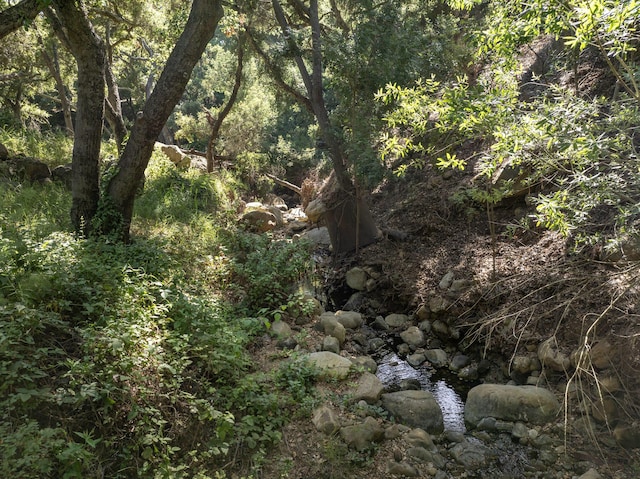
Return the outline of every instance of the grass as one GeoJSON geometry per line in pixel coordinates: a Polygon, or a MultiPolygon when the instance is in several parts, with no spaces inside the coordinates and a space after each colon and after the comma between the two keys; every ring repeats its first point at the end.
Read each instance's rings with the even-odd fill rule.
{"type": "MultiPolygon", "coordinates": [[[[295,283],[308,272],[309,255],[303,245],[272,241],[237,229],[234,209],[238,183],[231,177],[178,171],[161,158],[152,159],[146,184],[137,202],[134,220],[134,240],[129,246],[98,239],[78,239],[69,231],[70,194],[55,184],[35,186],[0,183],[0,345],[0,438],[0,476],[28,478],[57,477],[73,478],[190,477],[223,479],[230,470],[246,474],[259,469],[269,447],[280,438],[280,429],[292,416],[308,414],[312,400],[314,372],[300,362],[263,374],[246,350],[255,337],[269,332],[265,312],[284,306],[295,308],[295,283]]],[[[0,140],[12,149],[33,140],[28,134],[8,142],[4,131],[0,140]]],[[[23,150],[31,156],[45,147],[23,150]]]]}

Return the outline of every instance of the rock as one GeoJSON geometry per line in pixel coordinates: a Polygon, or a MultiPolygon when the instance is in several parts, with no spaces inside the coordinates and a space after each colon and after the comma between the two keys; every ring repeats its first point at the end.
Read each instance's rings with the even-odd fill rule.
{"type": "Polygon", "coordinates": [[[594,400],[590,409],[591,414],[596,421],[600,423],[610,423],[619,418],[620,416],[620,411],[618,401],[611,397],[602,397],[604,398],[594,400]]]}
{"type": "Polygon", "coordinates": [[[445,367],[448,362],[448,358],[447,354],[444,350],[440,349],[430,349],[425,352],[426,359],[435,367],[438,368],[445,367]]]}
{"type": "Polygon", "coordinates": [[[537,353],[538,353],[538,357],[542,365],[555,371],[564,372],[568,371],[571,366],[571,362],[570,358],[559,350],[555,337],[551,337],[539,345],[537,353]]]}
{"type": "Polygon", "coordinates": [[[72,169],[70,164],[66,165],[60,165],[56,167],[51,171],[51,175],[53,180],[61,183],[69,190],[71,190],[72,184],[72,169]]]}
{"type": "Polygon", "coordinates": [[[326,405],[324,405],[314,411],[312,421],[317,430],[327,435],[331,435],[335,433],[340,429],[340,425],[337,413],[331,408],[326,405]]]}
{"type": "Polygon", "coordinates": [[[472,364],[473,365],[466,366],[459,371],[457,375],[460,379],[467,381],[476,381],[479,377],[479,369],[478,365],[472,364]]]}
{"type": "Polygon", "coordinates": [[[361,310],[366,303],[367,297],[365,293],[358,291],[350,296],[346,303],[342,306],[343,310],[348,311],[357,311],[361,310]]]}
{"type": "Polygon", "coordinates": [[[284,220],[282,212],[278,207],[274,206],[267,206],[266,209],[269,212],[273,214],[276,219],[276,226],[279,227],[284,226],[285,223],[284,220]]]}
{"type": "Polygon", "coordinates": [[[363,320],[362,314],[354,311],[337,311],[335,314],[335,319],[347,329],[356,329],[361,327],[364,321],[363,320]]]}
{"type": "Polygon", "coordinates": [[[340,343],[338,339],[332,336],[326,336],[323,340],[322,349],[324,351],[328,351],[337,354],[340,352],[340,343]]]}
{"type": "Polygon", "coordinates": [[[357,450],[358,451],[363,451],[371,448],[376,443],[381,441],[384,437],[384,430],[373,417],[367,417],[364,422],[356,425],[341,427],[340,434],[342,438],[348,446],[357,450]]]}
{"type": "Polygon", "coordinates": [[[31,157],[20,156],[6,161],[11,164],[10,170],[13,170],[13,174],[23,181],[26,181],[34,183],[39,182],[44,182],[51,179],[51,172],[48,165],[42,161],[31,157]]]}
{"type": "Polygon", "coordinates": [[[470,364],[471,360],[468,356],[461,354],[456,354],[452,359],[449,365],[450,370],[455,372],[461,369],[470,364]]]}
{"type": "Polygon", "coordinates": [[[159,146],[160,149],[175,166],[182,168],[188,168],[191,164],[191,159],[188,155],[184,154],[178,146],[174,145],[168,145],[160,143],[156,143],[156,146],[159,146]]]}
{"type": "Polygon", "coordinates": [[[346,337],[346,330],[344,326],[340,323],[333,313],[328,312],[322,314],[320,318],[320,322],[322,326],[324,333],[327,335],[337,338],[340,344],[341,345],[345,343],[346,337]]]}
{"type": "Polygon", "coordinates": [[[431,322],[427,320],[422,320],[418,325],[419,329],[425,333],[425,334],[429,334],[431,331],[432,327],[431,322]]]}
{"type": "Polygon", "coordinates": [[[420,428],[414,428],[405,435],[404,439],[408,445],[425,449],[432,452],[436,452],[437,448],[430,434],[424,430],[420,428]]]}
{"type": "Polygon", "coordinates": [[[413,349],[415,349],[424,346],[426,343],[425,339],[424,334],[417,326],[411,326],[401,333],[400,334],[401,339],[413,349]]]}
{"type": "Polygon", "coordinates": [[[539,369],[540,363],[537,358],[529,356],[522,355],[514,356],[511,366],[512,371],[518,374],[523,375],[527,375],[531,372],[539,369]]]}
{"type": "Polygon", "coordinates": [[[429,308],[431,312],[436,314],[441,313],[447,310],[450,305],[450,301],[445,298],[440,296],[435,296],[429,299],[429,308]]]}
{"type": "Polygon", "coordinates": [[[459,431],[450,430],[446,430],[444,434],[445,439],[448,441],[452,443],[459,443],[464,441],[465,437],[463,433],[459,431]]]}
{"type": "Polygon", "coordinates": [[[373,352],[377,351],[384,347],[386,343],[385,342],[382,338],[377,337],[370,340],[369,339],[368,346],[369,350],[373,352]]]}
{"type": "Polygon", "coordinates": [[[602,479],[602,476],[595,469],[591,468],[579,477],[578,479],[602,479]]]}
{"type": "Polygon", "coordinates": [[[371,324],[371,327],[378,330],[383,331],[388,331],[391,329],[389,325],[382,316],[377,316],[371,324]]]}
{"type": "Polygon", "coordinates": [[[517,439],[527,439],[529,436],[529,429],[525,424],[520,422],[516,422],[513,426],[511,433],[512,436],[517,439]]]}
{"type": "Polygon", "coordinates": [[[422,386],[419,380],[415,378],[404,378],[406,379],[401,379],[399,383],[398,384],[399,389],[403,391],[408,390],[421,390],[422,386]]]}
{"type": "Polygon", "coordinates": [[[450,451],[452,457],[460,464],[467,468],[478,468],[486,463],[488,451],[487,447],[481,444],[464,441],[464,442],[456,444],[450,451]]]}
{"type": "Polygon", "coordinates": [[[449,291],[453,296],[460,296],[464,292],[470,288],[474,284],[470,281],[465,279],[461,279],[459,280],[454,280],[450,286],[449,291]]]}
{"type": "Polygon", "coordinates": [[[449,338],[450,334],[449,326],[443,321],[441,320],[437,320],[432,323],[432,331],[438,336],[442,338],[449,338]]]}
{"type": "Polygon", "coordinates": [[[360,356],[352,359],[352,364],[357,367],[362,369],[370,373],[375,374],[377,370],[377,365],[376,361],[372,358],[368,356],[360,356]]]}
{"type": "Polygon", "coordinates": [[[350,360],[331,352],[324,351],[307,354],[304,358],[308,360],[310,364],[319,370],[319,376],[322,378],[330,378],[345,379],[349,374],[352,364],[350,360]]]}
{"type": "Polygon", "coordinates": [[[451,271],[450,271],[445,274],[441,280],[438,285],[441,290],[446,290],[450,288],[453,282],[455,277],[453,272],[451,271]]]}
{"type": "Polygon", "coordinates": [[[384,388],[382,382],[373,373],[366,372],[359,378],[358,385],[353,397],[355,401],[363,400],[370,404],[374,404],[379,400],[384,388]]]}
{"type": "Polygon", "coordinates": [[[293,333],[291,327],[285,322],[280,320],[276,320],[271,325],[271,333],[277,338],[281,339],[290,337],[293,333]]]}
{"type": "Polygon", "coordinates": [[[548,390],[533,386],[518,386],[491,384],[482,384],[471,389],[468,394],[465,409],[465,421],[469,426],[474,427],[484,418],[489,417],[514,422],[519,421],[536,424],[544,424],[554,419],[560,409],[560,404],[553,394],[548,390]]]}
{"type": "Polygon", "coordinates": [[[617,350],[607,339],[599,341],[594,344],[589,352],[589,356],[592,364],[599,369],[605,369],[612,366],[617,355],[617,350]]]}
{"type": "Polygon", "coordinates": [[[300,238],[309,242],[313,245],[321,247],[329,247],[331,244],[331,242],[328,230],[326,227],[320,227],[307,230],[301,234],[300,238]]]}
{"type": "Polygon", "coordinates": [[[327,211],[327,208],[325,204],[320,198],[316,198],[308,204],[304,212],[309,220],[313,223],[318,223],[322,217],[327,211]]]}
{"type": "Polygon", "coordinates": [[[4,161],[9,159],[9,153],[8,149],[4,145],[0,143],[0,161],[4,161]]]}
{"type": "Polygon", "coordinates": [[[429,463],[433,464],[437,468],[444,468],[446,464],[445,460],[437,451],[433,452],[421,447],[412,447],[407,450],[407,456],[411,457],[420,462],[425,463],[429,463]]]}
{"type": "Polygon", "coordinates": [[[345,276],[346,282],[349,287],[355,290],[362,291],[366,291],[368,276],[365,270],[359,267],[355,267],[346,272],[345,276]]]}
{"type": "Polygon", "coordinates": [[[419,473],[417,469],[409,463],[405,462],[397,462],[393,461],[388,464],[386,471],[387,474],[408,477],[418,477],[419,473]]]}
{"type": "Polygon", "coordinates": [[[418,309],[415,314],[418,319],[422,321],[428,320],[430,317],[430,312],[429,308],[425,305],[423,303],[418,309]]]}
{"type": "Polygon", "coordinates": [[[392,328],[398,328],[405,327],[409,320],[408,315],[402,314],[393,313],[388,315],[384,318],[386,323],[392,328]]]}
{"type": "Polygon", "coordinates": [[[382,404],[385,409],[401,423],[414,427],[421,428],[430,433],[439,434],[444,430],[442,413],[440,407],[431,393],[427,391],[417,390],[419,391],[410,390],[412,391],[400,391],[381,395],[382,404]]]}
{"type": "Polygon", "coordinates": [[[406,359],[409,364],[414,367],[417,367],[426,361],[426,356],[422,353],[415,353],[410,355],[406,357],[406,359]]]}
{"type": "Polygon", "coordinates": [[[640,448],[640,429],[638,426],[634,426],[627,424],[618,424],[613,431],[613,435],[617,443],[621,446],[626,449],[635,449],[640,448]]]}
{"type": "Polygon", "coordinates": [[[248,225],[250,229],[263,233],[274,229],[277,225],[277,219],[271,212],[264,210],[252,210],[243,214],[240,221],[248,225]]]}

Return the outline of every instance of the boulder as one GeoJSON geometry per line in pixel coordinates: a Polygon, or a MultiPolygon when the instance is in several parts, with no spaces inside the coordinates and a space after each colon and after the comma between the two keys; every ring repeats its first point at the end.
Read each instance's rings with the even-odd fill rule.
{"type": "Polygon", "coordinates": [[[398,328],[403,327],[409,322],[409,318],[406,314],[402,314],[393,313],[388,315],[384,318],[387,325],[393,328],[398,328]]]}
{"type": "Polygon", "coordinates": [[[327,435],[331,435],[337,432],[340,428],[340,424],[337,413],[331,408],[326,405],[323,405],[314,411],[312,421],[317,430],[327,435]]]}
{"type": "Polygon", "coordinates": [[[271,212],[264,210],[252,210],[243,214],[241,218],[242,222],[248,225],[250,229],[263,233],[275,229],[277,223],[277,219],[271,212]]]}
{"type": "Polygon", "coordinates": [[[432,434],[438,434],[442,433],[444,429],[442,412],[434,397],[430,392],[421,390],[407,390],[384,394],[381,397],[383,407],[400,422],[409,426],[423,429],[432,434]]]}
{"type": "Polygon", "coordinates": [[[359,267],[355,267],[346,272],[345,276],[346,282],[349,287],[356,290],[361,291],[366,290],[367,284],[368,276],[365,270],[359,267]]]}
{"type": "Polygon", "coordinates": [[[281,320],[276,320],[271,325],[271,332],[276,338],[281,339],[291,337],[293,333],[291,327],[285,322],[281,320]]]}
{"type": "Polygon", "coordinates": [[[174,145],[168,145],[160,143],[156,143],[156,146],[158,146],[162,152],[172,163],[178,167],[183,168],[188,168],[191,164],[191,159],[188,155],[184,154],[178,146],[174,145]]]}
{"type": "Polygon", "coordinates": [[[69,190],[71,190],[72,184],[72,171],[71,164],[66,165],[60,165],[54,168],[51,172],[52,179],[61,183],[69,190]]]}
{"type": "Polygon", "coordinates": [[[373,417],[367,417],[363,423],[343,427],[340,431],[340,434],[342,438],[348,446],[357,450],[358,451],[364,451],[371,448],[374,444],[383,440],[384,436],[384,430],[373,417]]]}
{"type": "Polygon", "coordinates": [[[361,327],[364,321],[361,313],[353,311],[344,311],[340,310],[335,313],[335,317],[337,321],[341,324],[347,329],[356,329],[361,327]]]}
{"type": "Polygon", "coordinates": [[[303,357],[305,359],[314,367],[319,370],[319,376],[322,378],[330,378],[345,379],[349,374],[352,364],[350,360],[332,352],[323,351],[311,353],[303,357]]]}
{"type": "Polygon", "coordinates": [[[23,156],[19,156],[7,161],[12,164],[15,176],[16,176],[21,180],[34,183],[37,182],[43,182],[51,179],[51,171],[48,165],[39,159],[23,156]]]}
{"type": "Polygon", "coordinates": [[[314,228],[306,231],[301,235],[301,239],[308,241],[313,245],[323,247],[329,247],[331,244],[331,242],[328,230],[326,227],[321,227],[319,228],[314,228]]]}
{"type": "Polygon", "coordinates": [[[322,346],[322,350],[332,352],[336,354],[340,353],[340,343],[338,339],[334,337],[330,336],[326,336],[323,340],[322,346]]]}
{"type": "Polygon", "coordinates": [[[448,358],[447,354],[444,350],[440,349],[432,349],[426,351],[425,354],[426,358],[434,367],[438,368],[445,367],[448,362],[448,358]]]}
{"type": "Polygon", "coordinates": [[[471,427],[476,427],[481,420],[488,417],[515,422],[519,421],[536,424],[545,424],[554,419],[560,410],[560,404],[551,392],[543,388],[532,386],[519,386],[492,384],[482,384],[471,389],[468,394],[465,409],[465,423],[471,427]]]}
{"type": "Polygon", "coordinates": [[[341,345],[345,343],[346,337],[346,329],[338,320],[334,314],[330,312],[326,312],[321,315],[320,319],[320,323],[325,334],[333,337],[338,339],[341,345]]]}
{"type": "Polygon", "coordinates": [[[401,339],[413,349],[415,349],[424,346],[426,342],[424,334],[422,330],[415,326],[411,326],[400,334],[401,339]]]}
{"type": "Polygon", "coordinates": [[[366,372],[359,378],[358,385],[353,397],[355,401],[363,400],[370,404],[374,404],[379,400],[384,388],[381,382],[376,375],[368,372],[366,372]]]}

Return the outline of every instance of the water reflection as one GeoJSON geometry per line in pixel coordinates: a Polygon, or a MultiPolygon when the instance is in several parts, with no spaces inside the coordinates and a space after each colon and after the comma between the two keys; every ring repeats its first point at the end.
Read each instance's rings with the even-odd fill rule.
{"type": "Polygon", "coordinates": [[[464,403],[461,397],[446,381],[441,379],[434,382],[431,381],[431,372],[421,368],[414,368],[406,361],[398,357],[396,353],[391,353],[383,358],[378,365],[377,376],[386,388],[391,388],[398,385],[402,380],[417,380],[423,389],[431,392],[441,408],[443,415],[444,428],[446,429],[465,433],[466,429],[464,423],[464,403]]]}

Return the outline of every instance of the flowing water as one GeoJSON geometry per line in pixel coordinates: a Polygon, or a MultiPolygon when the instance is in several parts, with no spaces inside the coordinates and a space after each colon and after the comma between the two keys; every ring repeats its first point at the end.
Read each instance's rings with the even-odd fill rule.
{"type": "Polygon", "coordinates": [[[415,368],[406,361],[400,358],[394,352],[382,357],[378,365],[377,376],[386,388],[396,388],[404,380],[415,380],[419,382],[421,389],[429,391],[433,394],[443,413],[443,420],[445,429],[464,433],[466,430],[464,422],[464,401],[460,394],[443,378],[434,378],[434,373],[424,368],[415,368]]]}

